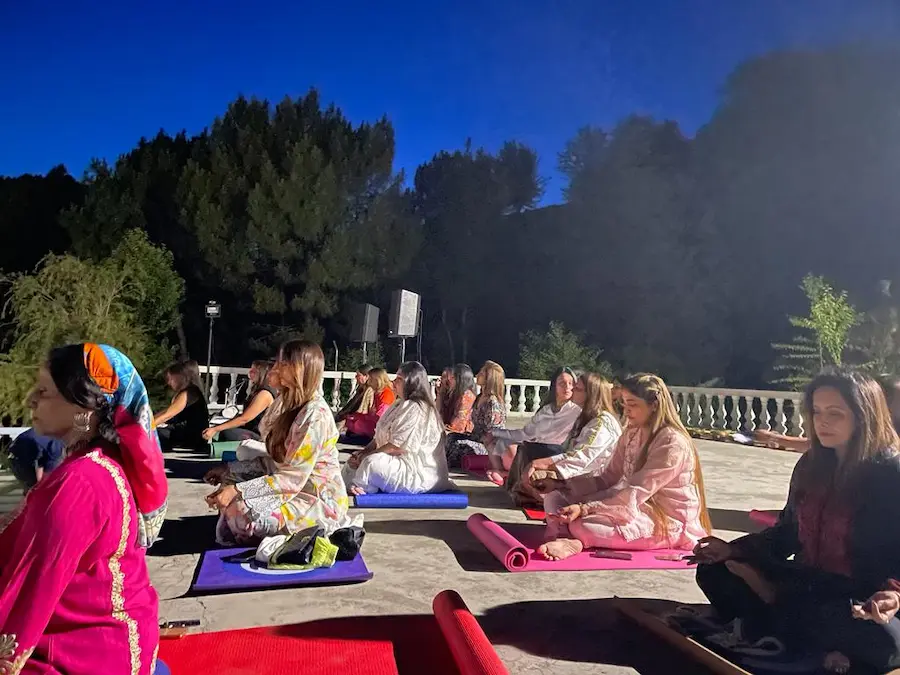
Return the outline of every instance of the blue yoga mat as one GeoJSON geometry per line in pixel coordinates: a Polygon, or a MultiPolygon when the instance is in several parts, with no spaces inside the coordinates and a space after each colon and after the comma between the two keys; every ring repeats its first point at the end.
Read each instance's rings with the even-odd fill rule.
{"type": "Polygon", "coordinates": [[[233,561],[229,559],[241,554],[254,552],[253,548],[240,547],[234,548],[204,551],[195,580],[191,587],[191,592],[202,593],[239,590],[261,590],[271,588],[306,586],[318,586],[364,582],[372,578],[373,574],[369,571],[360,553],[353,561],[337,562],[332,568],[320,568],[307,571],[269,570],[254,561],[247,562],[233,561]]]}
{"type": "Polygon", "coordinates": [[[234,450],[226,450],[222,452],[221,458],[223,462],[232,462],[237,460],[236,451],[234,450]]]}
{"type": "Polygon", "coordinates": [[[355,507],[360,508],[387,508],[410,509],[465,509],[468,505],[468,494],[458,491],[449,491],[438,493],[410,494],[386,493],[378,493],[355,496],[355,507]]]}

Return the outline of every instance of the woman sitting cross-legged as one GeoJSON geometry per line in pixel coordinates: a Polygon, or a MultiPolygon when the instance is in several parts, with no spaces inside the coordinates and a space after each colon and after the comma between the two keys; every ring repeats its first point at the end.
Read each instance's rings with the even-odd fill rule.
{"type": "Polygon", "coordinates": [[[564,482],[584,474],[599,475],[604,471],[622,433],[622,429],[612,404],[611,386],[600,374],[586,373],[580,376],[574,388],[572,402],[581,407],[581,412],[564,447],[564,452],[553,456],[534,460],[526,471],[530,478],[535,496],[562,488],[564,482]]]}
{"type": "Polygon", "coordinates": [[[358,368],[354,377],[356,386],[351,397],[335,415],[335,422],[340,425],[350,413],[367,412],[373,401],[373,392],[367,386],[369,373],[372,369],[369,365],[364,365],[358,368]]]}
{"type": "MultiPolygon", "coordinates": [[[[525,471],[533,460],[558,454],[564,450],[562,444],[566,442],[581,410],[579,406],[571,401],[577,376],[571,369],[563,367],[556,371],[540,408],[524,428],[515,430],[499,429],[492,432],[488,439],[492,451],[491,459],[495,469],[487,474],[492,483],[504,484],[515,500],[519,504],[520,482],[529,480],[525,471]],[[505,478],[496,465],[502,462],[502,468],[509,467],[509,474],[505,478]]],[[[534,501],[529,497],[525,501],[529,503],[534,501]]]]}
{"type": "Polygon", "coordinates": [[[472,414],[476,396],[476,382],[471,367],[466,364],[458,364],[443,372],[438,392],[437,405],[447,432],[459,434],[469,434],[473,428],[472,414]]]}
{"type": "Polygon", "coordinates": [[[419,362],[409,362],[402,364],[394,380],[394,387],[399,400],[379,420],[373,441],[364,449],[353,454],[344,469],[344,479],[352,494],[358,495],[377,492],[400,493],[420,493],[444,491],[451,487],[443,442],[443,427],[437,411],[426,371],[419,362]]]}
{"type": "Polygon", "coordinates": [[[564,488],[546,495],[544,503],[547,514],[547,542],[537,550],[550,560],[561,560],[591,547],[614,549],[643,550],[666,548],[689,550],[711,531],[706,505],[700,461],[690,437],[679,418],[670,394],[663,381],[655,375],[641,374],[626,378],[622,383],[627,426],[601,476],[583,475],[566,482],[564,488]]]}
{"type": "Polygon", "coordinates": [[[208,445],[202,434],[209,424],[209,414],[207,402],[201,386],[199,364],[194,360],[187,360],[174,363],[167,367],[164,373],[167,386],[175,393],[168,408],[155,416],[154,423],[163,450],[170,451],[176,448],[199,450],[207,449],[208,445]]]}
{"type": "Polygon", "coordinates": [[[470,434],[448,434],[446,442],[446,453],[450,467],[461,467],[463,457],[467,455],[488,455],[488,449],[486,445],[489,434],[505,427],[506,421],[505,386],[505,373],[500,365],[492,361],[487,361],[479,372],[476,381],[481,390],[475,402],[472,418],[473,428],[470,434]]]}
{"type": "Polygon", "coordinates": [[[221,482],[220,487],[206,498],[209,505],[219,510],[216,539],[222,545],[252,544],[267,536],[293,533],[315,525],[323,527],[328,534],[346,525],[349,502],[341,475],[337,445],[337,431],[332,412],[320,392],[324,370],[324,354],[318,345],[303,341],[289,341],[282,346],[274,370],[279,387],[281,412],[266,429],[265,437],[268,454],[252,460],[231,462],[224,473],[215,478],[221,482]]]}
{"type": "Polygon", "coordinates": [[[270,361],[259,360],[253,362],[249,371],[249,379],[251,386],[248,396],[248,400],[242,412],[232,419],[215,426],[207,428],[203,433],[204,440],[211,441],[217,434],[220,441],[234,441],[257,440],[261,439],[259,427],[261,421],[276,397],[275,389],[267,384],[268,377],[271,366],[270,361]]]}
{"type": "Polygon", "coordinates": [[[804,418],[811,421],[810,448],[798,461],[793,472],[787,504],[775,526],[729,543],[713,537],[702,540],[695,551],[698,560],[697,581],[723,622],[739,619],[730,625],[731,630],[712,638],[737,649],[767,635],[783,640],[785,647],[819,654],[827,671],[847,672],[850,667],[885,672],[900,665],[900,551],[900,446],[882,390],[870,377],[856,373],[835,371],[820,375],[806,388],[804,418]]]}
{"type": "Polygon", "coordinates": [[[345,443],[363,445],[369,443],[375,435],[375,429],[379,420],[388,409],[395,401],[396,397],[389,376],[383,368],[372,368],[369,372],[366,387],[372,393],[369,398],[370,404],[367,408],[348,415],[345,419],[345,426],[346,432],[341,440],[345,443]]]}
{"type": "Polygon", "coordinates": [[[0,673],[91,675],[102,673],[154,673],[159,636],[158,597],[149,580],[145,550],[159,534],[166,512],[167,483],[163,458],[151,421],[152,415],[144,385],[129,359],[113,348],[95,344],[78,344],[54,349],[38,374],[36,384],[28,399],[36,432],[64,442],[66,459],[32,489],[15,512],[0,518],[0,673]]]}

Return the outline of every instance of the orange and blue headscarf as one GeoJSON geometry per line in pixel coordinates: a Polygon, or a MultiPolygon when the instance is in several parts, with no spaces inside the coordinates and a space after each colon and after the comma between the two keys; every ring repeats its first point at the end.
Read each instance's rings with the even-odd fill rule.
{"type": "Polygon", "coordinates": [[[113,420],[120,439],[123,469],[131,487],[140,517],[138,521],[138,544],[148,548],[158,536],[166,515],[168,489],[163,457],[157,434],[152,425],[153,417],[146,388],[140,376],[130,360],[119,351],[106,345],[87,343],[83,345],[85,366],[89,376],[100,388],[113,408],[113,420]]]}

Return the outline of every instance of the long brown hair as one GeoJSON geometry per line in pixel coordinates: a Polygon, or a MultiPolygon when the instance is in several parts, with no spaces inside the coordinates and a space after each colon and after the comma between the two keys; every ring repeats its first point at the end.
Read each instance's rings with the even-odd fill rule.
{"type": "Polygon", "coordinates": [[[202,391],[203,389],[200,376],[199,363],[195,360],[182,360],[170,364],[164,371],[164,375],[174,377],[178,383],[178,387],[175,392],[176,394],[185,390],[191,386],[195,386],[202,391]]]}
{"type": "Polygon", "coordinates": [[[307,341],[293,340],[282,345],[276,365],[280,382],[281,413],[274,423],[266,440],[268,452],[276,462],[283,462],[286,454],[285,444],[295,419],[305,405],[316,396],[323,379],[325,359],[320,345],[307,341]]]}
{"type": "Polygon", "coordinates": [[[852,478],[861,465],[880,456],[897,453],[900,444],[882,386],[869,376],[855,371],[834,369],[827,371],[814,378],[805,391],[804,404],[804,414],[809,426],[810,449],[806,454],[808,458],[795,478],[795,486],[801,493],[833,484],[841,490],[850,487],[852,478]],[[816,391],[828,386],[838,392],[852,412],[854,419],[854,431],[849,442],[845,459],[839,467],[835,453],[822,445],[815,431],[813,402],[816,391]]]}
{"type": "MultiPolygon", "coordinates": [[[[660,431],[668,427],[682,435],[690,444],[694,458],[694,479],[700,499],[700,522],[708,534],[713,531],[707,508],[703,477],[698,453],[691,437],[680,418],[671,395],[664,381],[656,375],[643,373],[630,376],[621,382],[622,389],[650,405],[652,411],[648,426],[649,435],[636,461],[636,470],[640,470],[647,463],[650,447],[660,431]]],[[[648,501],[654,525],[654,535],[664,537],[667,533],[666,515],[652,496],[648,501]]]]}
{"type": "Polygon", "coordinates": [[[251,397],[266,386],[268,376],[273,364],[270,360],[256,360],[252,362],[251,367],[256,370],[256,378],[250,381],[250,387],[247,395],[251,397]]]}
{"type": "Polygon", "coordinates": [[[489,360],[485,362],[479,373],[484,375],[484,383],[479,394],[476,405],[480,405],[483,403],[489,404],[492,397],[495,397],[501,404],[505,404],[505,373],[503,368],[497,363],[489,360]]]}
{"type": "Polygon", "coordinates": [[[602,416],[604,412],[616,415],[612,404],[611,385],[603,376],[597,373],[587,372],[578,377],[585,387],[585,399],[582,411],[576,420],[571,433],[572,438],[577,437],[586,426],[594,420],[602,416]]]}

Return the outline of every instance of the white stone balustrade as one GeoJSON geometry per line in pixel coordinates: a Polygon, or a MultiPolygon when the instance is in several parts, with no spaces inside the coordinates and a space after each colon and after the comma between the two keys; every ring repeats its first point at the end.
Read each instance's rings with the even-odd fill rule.
{"type": "MultiPolygon", "coordinates": [[[[685,425],[693,428],[750,431],[764,429],[795,436],[806,435],[802,413],[802,393],[795,392],[673,386],[671,391],[681,418],[685,425]]],[[[527,417],[533,414],[550,386],[549,380],[506,379],[505,400],[509,417],[527,417]]],[[[248,369],[212,366],[212,384],[209,397],[211,410],[218,410],[226,405],[225,392],[242,378],[247,378],[248,369]]],[[[325,371],[323,391],[332,407],[337,410],[352,394],[356,386],[354,372],[325,371]]],[[[428,376],[434,386],[440,376],[428,376]]],[[[202,365],[200,370],[205,374],[206,368],[202,365]]]]}

